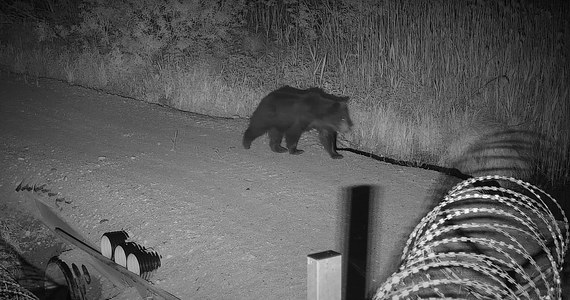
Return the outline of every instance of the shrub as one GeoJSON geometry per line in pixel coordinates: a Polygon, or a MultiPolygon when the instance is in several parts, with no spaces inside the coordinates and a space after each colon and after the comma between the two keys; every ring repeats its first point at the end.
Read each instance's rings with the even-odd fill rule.
{"type": "Polygon", "coordinates": [[[106,0],[84,0],[82,6],[81,21],[79,25],[74,27],[74,31],[85,38],[93,38],[100,49],[117,49],[123,52],[142,56],[144,58],[154,58],[163,53],[194,54],[209,51],[224,51],[223,44],[231,40],[232,32],[237,28],[242,25],[245,6],[245,1],[221,1],[135,0],[120,1],[106,0]]]}

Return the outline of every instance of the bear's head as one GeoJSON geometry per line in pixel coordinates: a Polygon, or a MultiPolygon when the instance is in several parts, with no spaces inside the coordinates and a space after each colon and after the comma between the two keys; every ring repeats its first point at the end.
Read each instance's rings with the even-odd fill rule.
{"type": "Polygon", "coordinates": [[[324,123],[332,127],[335,131],[343,133],[350,131],[353,125],[349,112],[347,103],[349,99],[348,97],[336,97],[329,109],[328,112],[324,118],[324,123]]]}

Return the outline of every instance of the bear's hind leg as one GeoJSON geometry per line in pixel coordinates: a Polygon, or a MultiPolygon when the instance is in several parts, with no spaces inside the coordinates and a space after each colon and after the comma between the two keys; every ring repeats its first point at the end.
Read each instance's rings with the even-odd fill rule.
{"type": "Polygon", "coordinates": [[[276,128],[272,128],[269,130],[270,146],[271,150],[274,152],[278,153],[282,153],[287,152],[287,149],[281,146],[281,144],[283,137],[283,132],[276,128]]]}
{"type": "Polygon", "coordinates": [[[251,145],[252,142],[257,138],[262,135],[266,132],[266,128],[258,128],[250,126],[245,132],[243,138],[242,143],[244,148],[246,149],[250,149],[251,145]]]}
{"type": "Polygon", "coordinates": [[[319,132],[319,138],[321,143],[325,149],[333,159],[339,159],[343,158],[343,155],[339,154],[336,150],[336,145],[337,135],[336,131],[333,131],[329,129],[320,129],[319,132]]]}

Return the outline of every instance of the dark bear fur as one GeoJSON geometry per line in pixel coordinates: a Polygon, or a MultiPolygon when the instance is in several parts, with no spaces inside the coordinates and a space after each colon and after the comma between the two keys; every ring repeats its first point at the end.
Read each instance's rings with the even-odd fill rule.
{"type": "Polygon", "coordinates": [[[314,129],[318,130],[320,142],[332,158],[337,159],[344,157],[336,151],[336,140],[337,132],[346,132],[350,130],[353,124],[350,118],[347,103],[349,97],[341,97],[325,93],[321,88],[311,88],[303,90],[288,86],[284,86],[272,92],[263,98],[251,117],[249,125],[243,136],[243,145],[245,149],[249,149],[253,141],[260,136],[268,132],[271,150],[278,153],[288,152],[292,154],[300,154],[304,151],[296,148],[302,133],[314,129]],[[286,148],[282,147],[281,142],[285,135],[286,148]]]}

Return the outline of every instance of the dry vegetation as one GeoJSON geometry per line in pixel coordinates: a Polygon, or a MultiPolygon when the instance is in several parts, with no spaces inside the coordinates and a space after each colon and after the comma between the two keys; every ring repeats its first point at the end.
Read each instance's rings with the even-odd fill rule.
{"type": "MultiPolygon", "coordinates": [[[[553,182],[568,180],[570,161],[570,79],[570,35],[568,18],[570,7],[567,1],[449,1],[301,0],[279,1],[190,1],[95,1],[23,1],[14,1],[0,11],[3,20],[0,47],[0,62],[12,71],[32,77],[48,77],[190,111],[218,116],[248,117],[263,94],[281,85],[319,86],[331,92],[350,96],[353,100],[351,111],[357,126],[353,133],[345,138],[353,147],[381,155],[421,163],[450,164],[482,137],[513,131],[535,133],[532,172],[553,182]],[[450,150],[452,144],[465,146],[450,150]]],[[[496,155],[517,156],[519,149],[507,142],[496,155]]]]}

